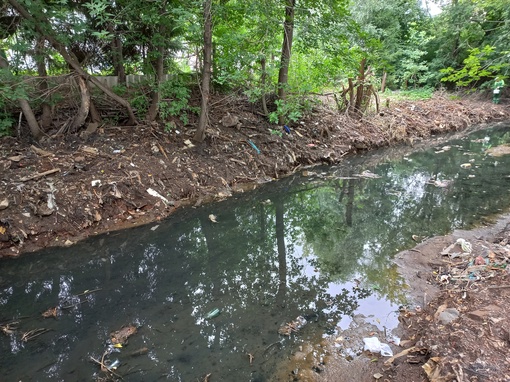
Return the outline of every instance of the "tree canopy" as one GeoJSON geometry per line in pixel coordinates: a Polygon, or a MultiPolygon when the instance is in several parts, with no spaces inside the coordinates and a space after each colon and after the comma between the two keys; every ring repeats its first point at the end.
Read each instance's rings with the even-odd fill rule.
{"type": "Polygon", "coordinates": [[[24,0],[6,0],[0,7],[0,54],[1,58],[0,135],[8,135],[14,122],[13,107],[21,107],[36,139],[51,126],[51,106],[60,103],[65,96],[55,90],[70,74],[77,80],[66,83],[78,89],[81,101],[78,115],[66,130],[76,131],[87,121],[101,121],[101,113],[97,111],[98,89],[125,110],[125,123],[134,124],[141,120],[162,122],[165,128],[173,128],[167,121],[169,116],[179,117],[185,127],[191,115],[200,111],[187,103],[193,89],[204,89],[204,78],[217,91],[239,91],[262,106],[260,111],[272,122],[283,124],[298,120],[309,106],[306,95],[326,91],[340,92],[348,86],[370,83],[375,90],[387,78],[386,86],[393,90],[419,87],[484,89],[490,86],[496,77],[506,78],[510,70],[510,9],[506,0],[454,0],[440,3],[441,12],[433,16],[415,0],[361,1],[335,0],[217,0],[207,1],[157,0],[146,2],[123,0],[112,2],[104,0],[46,0],[35,2],[24,0]],[[204,32],[208,19],[203,12],[210,2],[211,51],[210,76],[202,76],[206,63],[204,32]],[[105,85],[97,76],[116,76],[115,85],[105,85]],[[129,75],[144,76],[136,83],[128,79],[129,75]],[[89,82],[88,93],[78,79],[89,82]],[[30,120],[30,108],[35,116],[47,116],[30,120]],[[269,110],[266,102],[273,102],[269,110]]]}

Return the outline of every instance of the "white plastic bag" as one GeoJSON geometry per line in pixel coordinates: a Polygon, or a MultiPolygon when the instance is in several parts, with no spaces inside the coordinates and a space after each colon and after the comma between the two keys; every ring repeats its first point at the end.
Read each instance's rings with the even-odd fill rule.
{"type": "Polygon", "coordinates": [[[383,356],[389,356],[389,357],[393,356],[393,353],[389,345],[384,343],[381,343],[377,337],[371,337],[367,338],[363,339],[365,345],[364,346],[364,350],[368,350],[372,353],[379,353],[383,356]]]}

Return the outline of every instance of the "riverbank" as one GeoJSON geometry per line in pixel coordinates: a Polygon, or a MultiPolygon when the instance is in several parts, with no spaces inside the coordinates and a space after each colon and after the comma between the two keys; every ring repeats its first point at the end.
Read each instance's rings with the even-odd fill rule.
{"type": "MultiPolygon", "coordinates": [[[[47,138],[37,145],[9,138],[0,140],[0,179],[4,186],[0,194],[0,254],[4,257],[14,257],[45,247],[71,244],[88,236],[163,219],[180,207],[197,205],[226,198],[233,194],[320,163],[337,163],[352,155],[378,147],[407,144],[399,147],[399,153],[433,144],[427,138],[455,131],[460,135],[467,134],[466,127],[510,119],[507,106],[464,100],[454,100],[437,96],[429,101],[403,101],[362,120],[354,120],[322,106],[300,124],[290,125],[290,135],[269,125],[241,99],[221,98],[214,101],[223,106],[212,112],[208,139],[201,146],[194,146],[190,140],[194,130],[176,129],[168,132],[158,126],[121,127],[89,126],[89,132],[57,139],[47,138]]],[[[384,357],[368,354],[349,360],[338,352],[337,345],[349,338],[377,335],[382,339],[386,337],[377,327],[367,325],[361,317],[354,317],[352,332],[346,331],[330,338],[320,338],[301,347],[272,380],[291,381],[451,381],[456,380],[501,381],[509,379],[506,349],[510,343],[507,329],[510,310],[505,305],[508,296],[507,247],[510,237],[507,229],[510,219],[507,217],[483,231],[460,231],[448,236],[431,239],[397,256],[401,271],[408,281],[410,294],[416,302],[401,311],[401,345],[391,345],[397,357],[390,361],[384,357]],[[453,254],[464,249],[456,243],[460,237],[470,244],[472,251],[460,258],[453,254]],[[450,322],[441,321],[445,311],[457,316],[450,322]]]]}
{"type": "Polygon", "coordinates": [[[229,97],[214,99],[206,142],[199,145],[192,144],[193,129],[180,126],[168,131],[158,125],[130,127],[89,125],[86,131],[65,137],[46,137],[38,144],[6,136],[0,140],[0,166],[3,188],[0,192],[0,257],[14,257],[46,247],[69,245],[89,236],[163,219],[181,206],[196,205],[226,198],[233,194],[288,175],[310,165],[341,162],[344,157],[375,148],[400,144],[412,145],[431,136],[464,129],[469,126],[510,119],[510,112],[506,105],[495,105],[487,101],[455,100],[437,94],[433,99],[422,101],[401,101],[383,109],[379,113],[360,119],[353,119],[322,105],[298,124],[290,124],[290,135],[280,127],[269,124],[246,100],[229,97]]]}

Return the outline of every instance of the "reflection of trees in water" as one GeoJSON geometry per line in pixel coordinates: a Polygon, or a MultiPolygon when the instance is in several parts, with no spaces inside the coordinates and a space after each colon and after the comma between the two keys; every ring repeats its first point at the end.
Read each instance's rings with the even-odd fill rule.
{"type": "Polygon", "coordinates": [[[55,344],[45,358],[32,357],[33,343],[14,354],[6,336],[0,339],[2,357],[0,367],[18,377],[12,366],[27,363],[26,372],[34,373],[53,359],[59,359],[52,370],[53,377],[67,373],[90,376],[96,367],[80,360],[89,352],[101,352],[109,332],[133,321],[144,325],[130,345],[140,344],[151,348],[150,358],[138,359],[136,365],[146,380],[163,375],[176,379],[193,380],[210,371],[218,375],[240,376],[237,380],[248,380],[255,375],[263,376],[299,341],[331,329],[343,315],[354,314],[360,300],[374,292],[395,302],[403,297],[402,281],[390,261],[397,250],[410,245],[412,234],[431,235],[473,221],[473,214],[505,206],[507,181],[498,181],[504,178],[507,158],[489,158],[482,155],[481,144],[466,142],[462,151],[455,148],[440,154],[431,152],[411,156],[412,162],[398,161],[384,164],[372,170],[383,177],[379,179],[352,179],[352,175],[364,171],[363,165],[332,169],[333,179],[294,178],[272,185],[269,194],[259,191],[235,200],[177,213],[170,221],[160,223],[157,231],[141,228],[83,243],[69,249],[51,249],[56,254],[30,257],[3,265],[0,293],[0,320],[5,321],[20,315],[30,315],[33,328],[41,325],[40,313],[52,306],[71,300],[86,289],[102,288],[91,301],[65,313],[58,321],[43,321],[54,330],[43,339],[55,344]],[[297,335],[282,341],[277,332],[280,325],[295,319],[300,314],[311,320],[297,335]],[[342,289],[335,296],[328,293],[331,279],[345,281],[360,277],[360,288],[342,289]],[[425,183],[433,175],[456,181],[446,190],[425,183]],[[467,157],[484,164],[483,169],[458,170],[467,157]],[[204,317],[215,307],[223,312],[211,321],[204,317]],[[217,225],[206,218],[211,212],[218,216],[217,225]],[[246,353],[255,355],[255,364],[250,367],[246,353]],[[468,157],[462,155],[467,151],[475,154],[468,157]],[[267,347],[281,340],[280,346],[267,347]],[[262,204],[270,197],[272,204],[262,204]]]}

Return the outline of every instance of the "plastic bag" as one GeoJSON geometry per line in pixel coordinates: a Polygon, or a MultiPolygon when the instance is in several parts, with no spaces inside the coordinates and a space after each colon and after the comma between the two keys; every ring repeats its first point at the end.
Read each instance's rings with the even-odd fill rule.
{"type": "Polygon", "coordinates": [[[389,356],[389,357],[393,356],[393,353],[389,345],[384,343],[381,343],[377,337],[368,337],[370,338],[365,338],[363,339],[365,346],[364,345],[364,350],[368,350],[372,353],[379,353],[383,356],[389,356]]]}

